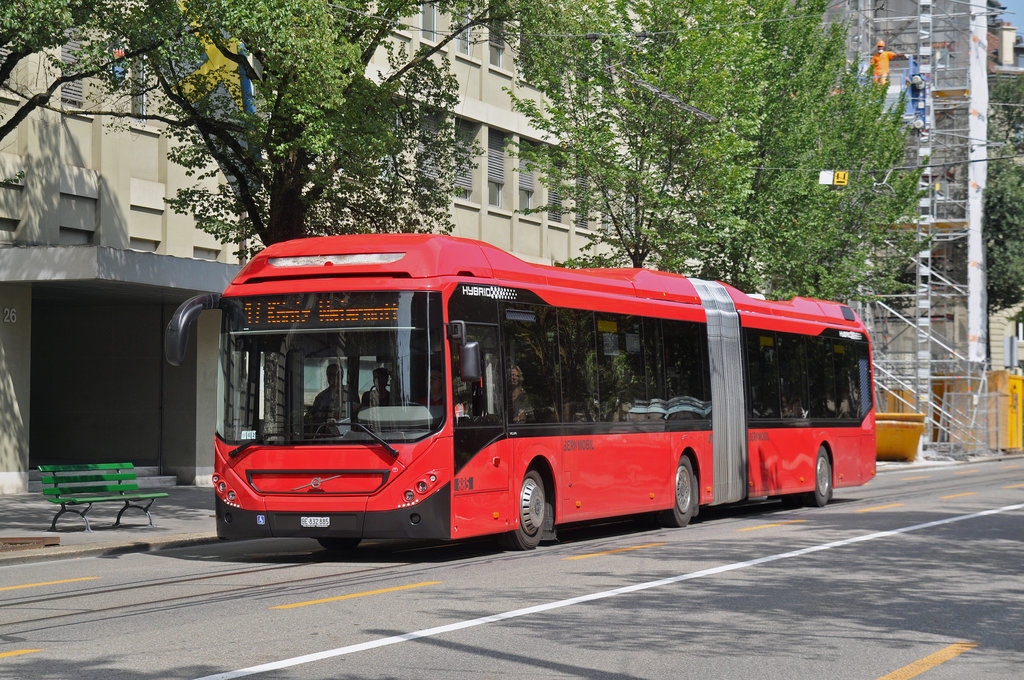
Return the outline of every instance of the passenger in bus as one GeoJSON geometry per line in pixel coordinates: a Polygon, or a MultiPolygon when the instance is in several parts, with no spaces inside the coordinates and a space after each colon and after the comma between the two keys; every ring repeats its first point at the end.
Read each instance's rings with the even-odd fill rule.
{"type": "Polygon", "coordinates": [[[523,378],[521,369],[517,365],[513,365],[509,371],[509,385],[510,389],[509,408],[509,421],[515,423],[521,423],[533,420],[533,410],[530,398],[525,392],[523,386],[523,378]]]}
{"type": "Polygon", "coordinates": [[[840,386],[840,394],[838,410],[838,417],[843,418],[850,418],[852,414],[851,408],[850,393],[848,387],[844,386],[840,386]]]}
{"type": "Polygon", "coordinates": [[[370,389],[363,393],[361,401],[361,408],[365,408],[381,406],[386,406],[390,404],[390,393],[387,388],[390,381],[390,372],[385,367],[379,367],[373,370],[373,385],[370,389]]]}
{"type": "Polygon", "coordinates": [[[326,377],[328,386],[315,397],[312,407],[313,422],[320,424],[325,423],[330,419],[338,420],[349,417],[352,404],[341,384],[341,370],[338,364],[330,362],[326,368],[326,377]]]}
{"type": "Polygon", "coordinates": [[[801,401],[799,397],[794,397],[787,400],[784,396],[783,401],[782,417],[787,418],[804,418],[807,416],[807,412],[803,409],[801,401]]]}

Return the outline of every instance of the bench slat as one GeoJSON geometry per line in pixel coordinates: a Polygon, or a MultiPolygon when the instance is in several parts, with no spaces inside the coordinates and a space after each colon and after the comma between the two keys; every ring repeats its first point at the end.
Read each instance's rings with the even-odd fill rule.
{"type": "Polygon", "coordinates": [[[131,494],[111,496],[87,496],[65,497],[47,498],[50,502],[59,503],[80,504],[113,501],[125,501],[161,498],[166,497],[170,494],[160,492],[151,493],[131,494]]]}
{"type": "Polygon", "coordinates": [[[98,470],[119,469],[130,470],[134,469],[134,463],[92,463],[90,464],[45,465],[39,465],[38,469],[42,472],[79,471],[98,470]]]}
{"type": "Polygon", "coordinates": [[[41,478],[42,484],[47,485],[47,484],[60,485],[71,483],[112,481],[123,480],[136,480],[138,475],[134,472],[122,472],[118,473],[92,474],[90,475],[71,474],[41,478]]]}
{"type": "Polygon", "coordinates": [[[43,489],[44,495],[58,495],[95,494],[103,492],[118,492],[123,491],[128,492],[135,491],[139,488],[137,484],[133,483],[125,483],[121,484],[74,485],[43,489]]]}

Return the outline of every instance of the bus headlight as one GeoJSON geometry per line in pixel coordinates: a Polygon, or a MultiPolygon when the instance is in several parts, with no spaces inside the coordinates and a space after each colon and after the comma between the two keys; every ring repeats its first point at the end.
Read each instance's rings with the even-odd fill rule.
{"type": "Polygon", "coordinates": [[[404,493],[404,497],[407,502],[412,502],[415,498],[414,494],[412,490],[406,490],[404,493]]]}
{"type": "Polygon", "coordinates": [[[417,482],[416,489],[421,495],[427,492],[428,486],[426,482],[422,480],[417,482]]]}

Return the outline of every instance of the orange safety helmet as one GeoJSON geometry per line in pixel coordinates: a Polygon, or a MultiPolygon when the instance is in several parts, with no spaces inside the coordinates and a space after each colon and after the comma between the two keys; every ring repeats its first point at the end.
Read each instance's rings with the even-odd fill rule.
{"type": "Polygon", "coordinates": [[[885,42],[884,40],[880,40],[877,42],[877,46],[880,47],[885,47],[885,42]]]}

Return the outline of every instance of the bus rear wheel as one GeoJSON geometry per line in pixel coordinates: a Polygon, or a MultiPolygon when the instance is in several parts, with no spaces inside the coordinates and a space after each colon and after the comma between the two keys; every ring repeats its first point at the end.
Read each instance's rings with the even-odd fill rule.
{"type": "Polygon", "coordinates": [[[815,507],[824,507],[832,500],[833,491],[832,467],[827,452],[824,447],[820,446],[815,466],[815,490],[806,494],[804,500],[804,505],[815,507]]]}
{"type": "Polygon", "coordinates": [[[505,535],[505,543],[507,547],[516,550],[532,550],[539,545],[543,532],[547,514],[549,510],[543,480],[539,472],[532,468],[524,476],[518,500],[519,519],[518,528],[505,535]]]}
{"type": "Polygon", "coordinates": [[[675,482],[675,499],[673,508],[659,513],[659,520],[663,527],[685,527],[697,513],[698,499],[698,485],[696,476],[689,458],[682,456],[677,467],[675,482]]]}

